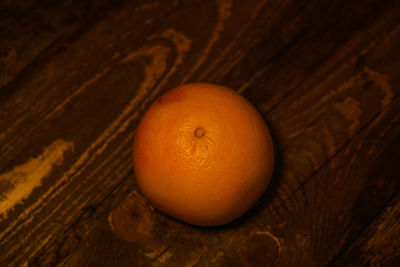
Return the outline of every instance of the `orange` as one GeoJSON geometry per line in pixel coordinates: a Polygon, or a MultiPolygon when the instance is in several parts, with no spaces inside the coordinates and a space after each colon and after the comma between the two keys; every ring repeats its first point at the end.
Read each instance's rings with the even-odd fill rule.
{"type": "Polygon", "coordinates": [[[273,145],[270,133],[263,119],[256,109],[243,97],[234,91],[225,87],[204,83],[194,83],[180,86],[167,92],[152,104],[141,120],[135,137],[133,150],[135,175],[140,191],[159,210],[182,221],[199,226],[211,226],[225,224],[241,216],[256,202],[266,189],[272,175],[274,160],[273,145]]]}

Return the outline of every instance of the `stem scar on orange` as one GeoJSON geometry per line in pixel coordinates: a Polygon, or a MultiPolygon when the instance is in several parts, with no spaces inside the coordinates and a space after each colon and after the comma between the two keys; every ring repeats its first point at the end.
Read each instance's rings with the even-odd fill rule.
{"type": "Polygon", "coordinates": [[[271,135],[263,119],[256,109],[241,95],[226,87],[204,83],[194,83],[180,86],[167,92],[152,104],[140,121],[134,141],[133,162],[136,179],[141,192],[155,207],[167,214],[190,224],[201,226],[213,226],[227,223],[241,216],[258,200],[265,190],[272,176],[274,161],[274,151],[271,135]]]}

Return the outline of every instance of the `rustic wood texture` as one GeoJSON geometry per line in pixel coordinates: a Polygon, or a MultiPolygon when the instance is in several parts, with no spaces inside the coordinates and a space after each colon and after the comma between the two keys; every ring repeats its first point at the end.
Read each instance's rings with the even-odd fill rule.
{"type": "Polygon", "coordinates": [[[336,261],[334,266],[385,266],[389,267],[393,266],[397,266],[400,261],[400,222],[400,195],[397,195],[373,223],[360,236],[356,241],[351,244],[350,248],[346,250],[345,254],[336,261]]]}
{"type": "Polygon", "coordinates": [[[398,255],[383,257],[396,250],[397,242],[391,241],[398,233],[398,196],[400,192],[400,50],[400,2],[375,0],[359,1],[229,1],[96,1],[70,1],[52,3],[48,1],[22,1],[17,5],[8,0],[0,5],[0,266],[303,266],[400,264],[398,255]],[[138,192],[132,165],[132,145],[136,127],[145,110],[160,94],[177,85],[194,81],[213,82],[233,88],[250,100],[259,110],[270,127],[276,148],[276,166],[271,184],[261,199],[245,216],[226,226],[207,228],[194,227],[175,220],[155,210],[138,192]]]}

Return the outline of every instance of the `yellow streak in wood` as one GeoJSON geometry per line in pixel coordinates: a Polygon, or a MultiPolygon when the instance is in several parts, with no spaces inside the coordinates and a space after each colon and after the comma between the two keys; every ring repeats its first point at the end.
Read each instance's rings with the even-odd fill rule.
{"type": "MultiPolygon", "coordinates": [[[[199,80],[204,80],[212,71],[216,75],[215,68],[222,60],[226,60],[225,56],[227,55],[227,54],[234,46],[244,33],[248,31],[249,27],[252,23],[253,21],[267,1],[265,0],[263,1],[259,1],[257,6],[253,9],[255,10],[251,15],[247,21],[247,22],[233,39],[231,40],[229,44],[219,55],[210,65],[209,63],[207,70],[205,70],[199,78],[199,80]]],[[[230,67],[232,67],[232,64],[230,64],[230,67]]]]}
{"type": "Polygon", "coordinates": [[[183,55],[188,52],[190,48],[191,40],[182,33],[175,30],[171,28],[168,29],[160,35],[161,36],[170,40],[175,44],[178,54],[178,55],[175,66],[177,64],[181,64],[183,59],[183,55]]]}
{"type": "MultiPolygon", "coordinates": [[[[97,155],[101,153],[114,138],[120,133],[125,130],[130,123],[139,116],[138,112],[131,114],[132,110],[137,107],[139,103],[151,101],[164,86],[168,79],[176,70],[183,61],[184,57],[190,46],[190,40],[183,34],[172,29],[169,29],[161,35],[171,40],[176,46],[178,55],[172,67],[170,67],[168,72],[157,86],[147,98],[144,92],[148,92],[151,87],[155,85],[157,81],[161,78],[154,74],[155,72],[160,73],[160,66],[154,62],[163,62],[158,59],[154,59],[154,57],[162,57],[167,58],[165,54],[169,52],[169,49],[161,46],[154,46],[141,49],[142,53],[136,53],[138,57],[150,56],[154,61],[145,70],[145,79],[141,84],[137,94],[131,101],[116,120],[112,123],[101,136],[92,143],[90,147],[86,150],[72,167],[64,174],[62,178],[36,201],[32,206],[28,208],[1,233],[0,234],[0,240],[12,230],[15,234],[20,227],[32,220],[33,216],[32,211],[36,209],[40,206],[46,205],[45,201],[49,201],[49,196],[55,197],[62,191],[65,186],[60,186],[67,181],[78,176],[94,159],[97,155]],[[160,49],[154,49],[154,47],[162,48],[160,49]],[[100,149],[97,147],[102,144],[100,149]],[[154,70],[152,66],[159,71],[154,70]],[[24,220],[23,224],[20,220],[24,220]],[[27,219],[28,215],[31,218],[27,219]]],[[[53,211],[49,216],[35,226],[22,242],[24,242],[62,206],[62,201],[53,211]]],[[[14,248],[10,248],[9,253],[12,253],[17,247],[16,245],[14,248]]],[[[57,230],[53,227],[52,232],[45,233],[49,235],[57,230]]],[[[128,55],[125,60],[134,58],[128,55]]],[[[76,198],[75,201],[82,201],[82,198],[76,198]]]]}
{"type": "MultiPolygon", "coordinates": [[[[90,146],[80,157],[70,169],[58,180],[56,184],[49,189],[49,191],[42,195],[31,207],[26,209],[19,217],[25,217],[51,195],[58,195],[55,191],[56,189],[60,191],[62,187],[59,186],[70,179],[79,175],[83,170],[82,166],[86,166],[93,162],[97,155],[101,154],[111,141],[115,139],[120,132],[124,131],[129,124],[137,115],[130,116],[133,110],[143,99],[146,95],[146,92],[153,86],[154,86],[158,78],[162,75],[166,68],[166,60],[169,49],[158,45],[156,46],[146,47],[128,54],[120,63],[125,63],[137,57],[143,57],[148,56],[153,57],[153,62],[145,68],[145,78],[140,86],[136,95],[122,112],[117,119],[112,122],[106,129],[102,135],[93,142],[90,146]]],[[[20,218],[18,218],[8,229],[14,226],[20,218]]],[[[52,211],[58,210],[58,207],[52,211]]],[[[0,234],[0,238],[4,235],[0,234]]]]}
{"type": "Polygon", "coordinates": [[[68,142],[62,139],[58,139],[45,148],[42,153],[38,157],[29,159],[27,162],[21,165],[14,167],[14,169],[6,173],[0,174],[0,182],[5,183],[9,185],[5,192],[2,192],[2,196],[0,200],[0,215],[7,219],[8,210],[9,211],[15,207],[15,205],[20,204],[31,194],[33,190],[41,185],[44,178],[48,176],[55,165],[62,165],[65,151],[73,149],[73,142],[68,142]]]}
{"type": "Polygon", "coordinates": [[[162,264],[174,254],[170,251],[168,251],[168,248],[164,245],[151,252],[147,253],[144,254],[144,255],[152,260],[153,264],[162,264]]]}
{"type": "MultiPolygon", "coordinates": [[[[165,85],[171,75],[173,75],[177,69],[179,65],[181,65],[186,54],[189,50],[192,41],[183,34],[171,28],[170,28],[161,34],[162,37],[170,40],[175,44],[177,52],[177,57],[174,63],[170,68],[168,72],[153,91],[149,97],[150,100],[154,98],[165,85]]],[[[152,39],[157,37],[153,36],[149,38],[152,39]]]]}

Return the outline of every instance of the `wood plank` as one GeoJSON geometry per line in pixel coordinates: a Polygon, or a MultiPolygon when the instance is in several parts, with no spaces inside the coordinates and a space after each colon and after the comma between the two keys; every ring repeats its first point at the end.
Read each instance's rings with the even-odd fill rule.
{"type": "MultiPolygon", "coordinates": [[[[319,200],[325,201],[312,184],[318,171],[334,161],[334,169],[348,160],[344,155],[335,161],[330,158],[349,147],[362,155],[367,149],[348,142],[359,134],[382,143],[374,146],[378,155],[392,139],[398,128],[391,128],[380,138],[375,132],[370,138],[365,129],[384,129],[399,119],[392,113],[380,123],[375,119],[382,111],[394,109],[392,101],[399,93],[398,57],[399,31],[398,3],[375,1],[361,4],[351,3],[354,14],[339,4],[315,1],[303,5],[297,1],[232,3],[228,1],[206,6],[191,1],[183,3],[159,3],[139,8],[136,4],[127,3],[112,11],[63,51],[44,61],[43,66],[26,79],[17,90],[1,98],[0,152],[2,156],[0,167],[2,189],[2,219],[0,223],[0,262],[15,266],[23,263],[81,265],[85,262],[104,263],[119,259],[128,262],[162,264],[212,263],[231,266],[240,261],[253,261],[240,248],[242,244],[267,242],[266,251],[281,246],[280,265],[290,262],[291,251],[312,251],[299,259],[299,263],[327,263],[346,241],[335,243],[335,249],[324,251],[319,259],[314,259],[315,253],[310,247],[297,248],[287,243],[304,230],[296,227],[294,216],[281,210],[306,212],[303,200],[297,195],[308,193],[307,209],[318,209],[319,200]],[[154,228],[158,229],[148,243],[141,241],[127,243],[110,232],[106,216],[136,187],[131,166],[131,143],[138,118],[157,95],[180,82],[196,80],[216,81],[238,88],[264,112],[273,130],[278,152],[278,168],[270,190],[250,214],[235,224],[222,229],[198,229],[179,223],[154,211],[154,228]],[[26,184],[27,178],[36,177],[25,195],[10,196],[18,186],[26,184]],[[333,15],[344,13],[339,21],[324,20],[329,11],[333,15]],[[210,19],[205,21],[186,15],[192,13],[210,19]],[[378,123],[378,128],[366,128],[372,120],[378,123]],[[324,32],[342,34],[341,38],[334,38],[324,32]],[[38,162],[43,162],[41,170],[31,168],[38,162]],[[271,37],[279,37],[277,42],[269,41],[271,37]],[[12,175],[19,177],[10,183],[12,175]],[[269,232],[278,237],[279,244],[269,232]],[[248,71],[242,71],[242,66],[247,66],[248,71]],[[283,225],[286,220],[293,225],[283,225]],[[295,60],[299,54],[302,60],[295,60]]],[[[365,227],[366,220],[356,222],[348,215],[345,225],[355,224],[354,233],[340,232],[341,237],[354,235],[365,227]]],[[[317,236],[314,243],[337,242],[317,236]]],[[[377,205],[382,205],[389,195],[385,195],[377,205]]],[[[303,227],[307,230],[309,220],[304,219],[303,227]]],[[[361,175],[360,181],[365,182],[366,177],[361,175]]],[[[350,196],[348,205],[355,201],[350,196]]]]}
{"type": "MultiPolygon", "coordinates": [[[[371,1],[365,2],[361,5],[355,1],[349,1],[345,6],[342,2],[314,1],[301,4],[297,2],[281,6],[273,6],[263,12],[261,16],[272,17],[267,24],[269,28],[264,31],[258,20],[254,21],[254,26],[258,31],[251,31],[243,38],[254,44],[255,48],[242,55],[242,61],[224,72],[225,76],[221,75],[210,81],[221,82],[239,90],[247,96],[264,112],[269,111],[281,102],[284,97],[294,91],[298,92],[298,96],[323,82],[335,70],[351,58],[365,54],[375,42],[387,35],[398,22],[396,14],[398,7],[394,1],[379,2],[371,1]],[[280,10],[287,8],[284,16],[280,16],[280,10]],[[249,75],[247,82],[243,84],[243,77],[249,75]],[[302,90],[292,90],[301,86],[302,90]],[[325,63],[331,58],[329,65],[325,63]],[[252,39],[261,40],[257,42],[252,39]],[[280,50],[275,50],[276,46],[280,50]]],[[[218,70],[214,70],[214,77],[218,74],[218,70]]],[[[357,72],[357,68],[347,75],[357,72]]],[[[228,67],[231,65],[223,63],[228,67]]]]}
{"type": "Polygon", "coordinates": [[[98,222],[92,226],[93,221],[83,217],[79,218],[76,225],[68,232],[65,239],[37,259],[39,264],[47,263],[74,266],[78,265],[99,266],[128,265],[133,262],[139,266],[178,266],[196,264],[203,266],[239,266],[243,264],[253,266],[267,266],[272,263],[281,266],[322,266],[327,264],[343,246],[363,229],[366,221],[370,221],[381,208],[379,204],[386,201],[388,197],[400,189],[399,170],[396,160],[400,155],[400,98],[398,97],[373,123],[358,135],[287,201],[285,205],[269,213],[254,209],[242,219],[228,226],[206,229],[189,226],[168,218],[154,210],[136,193],[127,197],[131,204],[125,204],[128,209],[124,216],[135,214],[133,218],[126,218],[131,225],[126,234],[132,234],[127,243],[127,236],[117,237],[109,227],[102,204],[94,212],[98,222]],[[259,257],[250,257],[246,247],[252,247],[251,252],[259,257]],[[145,225],[146,232],[142,230],[145,225]]]}
{"type": "Polygon", "coordinates": [[[277,168],[282,168],[283,175],[291,178],[284,179],[277,189],[276,195],[280,197],[274,198],[275,206],[279,206],[281,199],[285,199],[300,187],[307,178],[319,169],[373,119],[399,94],[399,85],[400,81],[397,74],[399,66],[395,67],[391,64],[399,61],[399,56],[394,52],[400,43],[400,27],[397,27],[385,37],[372,41],[367,48],[359,50],[359,54],[349,56],[354,52],[353,45],[358,45],[359,36],[349,42],[348,46],[338,52],[337,58],[348,56],[348,62],[336,62],[336,56],[316,70],[315,76],[317,80],[325,74],[325,79],[311,89],[307,86],[312,86],[311,78],[286,98],[274,109],[267,113],[266,117],[273,131],[275,141],[281,150],[280,154],[282,158],[277,168]]]}
{"type": "Polygon", "coordinates": [[[400,189],[399,174],[399,168],[393,164],[400,155],[398,151],[400,146],[399,139],[399,98],[388,111],[377,118],[372,125],[363,131],[321,169],[298,189],[293,197],[286,200],[284,204],[274,212],[267,215],[280,217],[280,227],[274,222],[273,226],[286,245],[281,246],[283,251],[287,250],[285,255],[282,251],[281,266],[325,266],[364,229],[376,215],[391,196],[400,189]]]}
{"type": "MultiPolygon", "coordinates": [[[[192,41],[178,28],[182,26],[181,19],[186,17],[186,12],[191,10],[205,14],[213,14],[219,11],[224,15],[225,9],[223,5],[217,10],[213,5],[199,7],[189,3],[176,7],[176,3],[135,6],[134,2],[127,4],[110,15],[67,49],[50,60],[39,72],[25,81],[22,89],[2,98],[1,119],[1,146],[2,218],[0,222],[1,263],[20,265],[47,245],[55,242],[64,231],[70,227],[86,208],[103,200],[121,183],[128,184],[133,189],[133,178],[126,173],[132,173],[130,152],[134,128],[141,111],[161,91],[169,87],[171,77],[182,63],[192,41]],[[158,21],[168,15],[163,25],[158,21]],[[110,169],[104,173],[101,169],[105,166],[110,169]],[[36,169],[38,161],[44,167],[36,169]],[[176,12],[168,14],[173,6],[176,12]]],[[[201,48],[205,41],[200,37],[192,38],[201,48]]],[[[210,33],[206,25],[198,25],[197,31],[206,30],[205,34],[210,33]]],[[[114,199],[120,202],[127,193],[114,199]]],[[[189,34],[194,29],[185,28],[189,34]]]]}
{"type": "MultiPolygon", "coordinates": [[[[336,103],[334,102],[335,100],[341,103],[343,98],[342,96],[350,95],[355,95],[356,98],[361,97],[366,93],[363,93],[365,83],[370,87],[371,83],[380,85],[382,87],[376,86],[376,89],[385,91],[388,88],[386,83],[384,83],[385,79],[378,81],[374,79],[378,77],[371,75],[370,77],[368,74],[363,77],[364,73],[364,69],[362,67],[360,71],[362,75],[356,74],[356,78],[354,79],[350,76],[350,80],[356,80],[358,82],[351,85],[354,86],[345,86],[344,91],[338,90],[337,94],[332,96],[333,99],[330,107],[334,107],[336,103]],[[357,79],[358,77],[362,77],[361,79],[357,79]]],[[[303,138],[310,140],[315,139],[317,144],[321,142],[321,132],[324,129],[320,127],[313,127],[303,138]]],[[[397,46],[397,44],[393,42],[392,37],[386,38],[383,42],[370,52],[373,55],[377,55],[382,56],[381,52],[383,49],[387,49],[388,43],[392,43],[391,45],[393,48],[397,46]]],[[[343,137],[338,138],[336,142],[340,144],[346,144],[351,136],[355,132],[349,131],[349,132],[341,130],[339,128],[329,129],[332,133],[336,131],[345,133],[343,137]]],[[[351,57],[350,64],[346,65],[341,71],[338,76],[342,75],[342,73],[346,73],[349,69],[354,69],[356,64],[359,65],[355,59],[351,57]]],[[[369,106],[362,109],[366,115],[362,121],[368,120],[376,116],[376,113],[371,113],[372,109],[368,110],[369,106]]],[[[381,108],[385,108],[385,104],[381,106],[382,101],[385,97],[385,93],[379,98],[375,99],[376,101],[376,107],[375,112],[381,108]]],[[[372,66],[378,66],[379,69],[383,65],[376,65],[376,62],[379,60],[378,57],[370,56],[366,56],[367,60],[370,61],[372,66]]],[[[320,115],[317,121],[318,122],[317,126],[324,125],[323,123],[326,123],[328,114],[330,114],[333,112],[327,112],[324,117],[320,115]]],[[[328,122],[334,122],[338,125],[348,126],[348,122],[344,122],[340,125],[340,121],[332,120],[328,120],[328,122]]],[[[225,259],[229,264],[233,263],[229,259],[229,254],[228,257],[219,257],[225,259]]],[[[292,154],[299,154],[295,149],[291,153],[287,152],[288,155],[292,154]]],[[[379,91],[373,91],[372,94],[375,95],[380,95],[379,91]]],[[[314,168],[309,168],[307,172],[312,173],[314,168]]],[[[328,154],[322,158],[329,159],[330,155],[328,154]]],[[[308,118],[308,116],[298,118],[298,120],[308,118]]],[[[366,126],[359,127],[357,125],[355,129],[361,129],[366,126]]],[[[314,99],[317,97],[311,95],[310,99],[314,99]]],[[[321,105],[317,105],[318,108],[313,109],[314,111],[321,107],[321,105]]],[[[389,55],[392,50],[388,49],[388,57],[389,55]]],[[[197,236],[198,240],[205,237],[197,236]]],[[[295,166],[304,166],[304,164],[298,164],[295,166]]],[[[184,257],[180,254],[180,258],[184,259],[184,257]]],[[[274,206],[270,206],[270,208],[274,209],[274,206]]],[[[364,219],[361,223],[361,224],[365,223],[364,219]]],[[[177,261],[177,256],[173,258],[177,261]]],[[[317,169],[320,165],[316,164],[317,169]]],[[[322,161],[321,166],[325,163],[322,161]]],[[[354,72],[350,72],[350,73],[354,75],[354,72]]],[[[297,157],[301,159],[301,155],[297,157]]],[[[299,191],[301,189],[295,188],[299,191]]],[[[86,256],[88,254],[82,254],[86,256]]],[[[329,255],[333,257],[333,254],[329,255]]],[[[214,259],[208,259],[211,261],[214,259]]],[[[346,82],[344,84],[348,85],[346,82]]],[[[340,87],[340,84],[337,86],[340,87]]],[[[273,112],[270,113],[273,115],[273,112]]],[[[78,261],[73,263],[80,262],[78,261]]],[[[299,142],[300,144],[303,142],[299,142]]],[[[307,177],[306,175],[303,177],[307,177]]],[[[146,259],[142,259],[143,261],[146,259]]],[[[171,262],[168,263],[171,264],[171,262]]]]}
{"type": "Polygon", "coordinates": [[[400,265],[400,225],[399,221],[400,215],[400,196],[398,193],[384,210],[379,215],[379,216],[356,240],[331,266],[378,266],[387,267],[400,265]]]}
{"type": "Polygon", "coordinates": [[[45,58],[51,57],[52,54],[57,53],[69,46],[72,41],[77,38],[100,16],[104,15],[108,10],[114,6],[118,6],[118,2],[104,0],[92,2],[71,0],[63,1],[39,1],[24,0],[20,1],[0,1],[0,92],[8,91],[14,88],[19,87],[26,74],[33,72],[38,66],[38,62],[33,63],[38,57],[45,58]],[[16,78],[19,73],[20,77],[16,78]]]}

